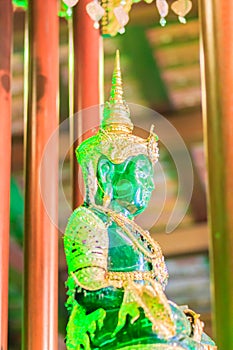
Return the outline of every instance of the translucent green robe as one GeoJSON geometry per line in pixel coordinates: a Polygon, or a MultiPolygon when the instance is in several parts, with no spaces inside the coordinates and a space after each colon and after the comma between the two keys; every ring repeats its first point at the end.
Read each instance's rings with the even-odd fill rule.
{"type": "MultiPolygon", "coordinates": [[[[126,291],[125,287],[117,288],[108,284],[100,289],[107,272],[153,272],[153,266],[140,250],[136,248],[132,241],[123,230],[109,215],[99,208],[82,206],[75,210],[69,219],[64,238],[64,243],[69,275],[67,282],[68,292],[67,306],[70,315],[67,327],[66,345],[68,350],[89,349],[154,349],[158,350],[181,349],[197,350],[214,349],[214,344],[208,336],[202,333],[200,341],[195,340],[193,327],[183,311],[176,304],[167,301],[174,327],[174,334],[169,337],[163,337],[162,327],[169,325],[168,315],[159,296],[152,300],[158,325],[158,331],[152,329],[152,325],[143,307],[137,306],[131,301],[125,302],[124,298],[126,291]]],[[[143,239],[137,231],[132,234],[139,240],[143,239]]],[[[147,283],[143,280],[134,282],[141,285],[147,283]]],[[[141,242],[145,247],[147,242],[141,242]]]]}

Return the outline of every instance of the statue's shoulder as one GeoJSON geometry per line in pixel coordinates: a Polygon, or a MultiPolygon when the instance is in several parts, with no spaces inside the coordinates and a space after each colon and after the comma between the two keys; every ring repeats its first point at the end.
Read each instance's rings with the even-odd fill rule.
{"type": "Polygon", "coordinates": [[[72,244],[77,243],[81,244],[95,240],[101,239],[103,246],[108,242],[104,242],[108,240],[108,233],[107,226],[105,220],[99,217],[97,213],[89,208],[81,206],[74,210],[74,211],[71,215],[68,221],[64,236],[64,243],[65,247],[72,249],[72,244]]]}
{"type": "Polygon", "coordinates": [[[74,211],[71,215],[68,221],[65,232],[65,236],[69,236],[79,232],[80,230],[89,232],[90,234],[90,231],[101,230],[106,230],[106,225],[104,220],[98,216],[96,212],[86,207],[81,206],[74,210],[74,211]]]}
{"type": "Polygon", "coordinates": [[[82,268],[93,266],[97,266],[106,267],[106,260],[109,242],[107,226],[92,209],[83,206],[79,207],[73,212],[68,221],[64,236],[64,246],[68,267],[68,271],[76,271],[82,268]]]}

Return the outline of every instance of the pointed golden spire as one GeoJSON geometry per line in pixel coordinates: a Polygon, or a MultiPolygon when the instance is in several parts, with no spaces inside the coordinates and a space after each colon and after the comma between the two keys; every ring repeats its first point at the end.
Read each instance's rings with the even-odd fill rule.
{"type": "Polygon", "coordinates": [[[117,103],[123,103],[123,86],[121,73],[120,62],[120,54],[118,49],[116,52],[114,69],[112,77],[112,85],[111,89],[109,102],[112,104],[117,103]]]}
{"type": "Polygon", "coordinates": [[[120,63],[120,57],[119,50],[117,50],[116,53],[114,69],[112,77],[112,84],[109,101],[106,102],[104,107],[103,116],[101,124],[101,128],[112,132],[131,133],[133,128],[133,125],[130,118],[130,113],[129,108],[123,98],[123,87],[121,74],[120,63]]]}

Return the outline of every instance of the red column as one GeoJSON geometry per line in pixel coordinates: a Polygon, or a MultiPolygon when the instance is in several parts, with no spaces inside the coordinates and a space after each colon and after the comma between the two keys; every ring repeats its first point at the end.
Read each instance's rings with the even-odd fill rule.
{"type": "MultiPolygon", "coordinates": [[[[87,0],[82,0],[74,8],[73,24],[74,46],[74,113],[79,112],[89,107],[99,105],[100,101],[100,95],[103,91],[100,91],[100,56],[102,48],[102,43],[99,31],[93,27],[93,22],[88,15],[86,11],[86,5],[91,1],[87,0]]],[[[85,111],[82,118],[74,121],[74,137],[75,139],[79,138],[79,142],[92,134],[91,129],[99,124],[99,116],[96,109],[89,112],[85,111]]],[[[78,179],[78,168],[76,160],[74,156],[73,173],[73,207],[75,208],[82,203],[83,199],[79,189],[80,185],[78,179]]],[[[73,155],[77,143],[76,141],[73,148],[73,155]]]]}
{"type": "Polygon", "coordinates": [[[11,153],[11,95],[10,91],[11,79],[10,65],[11,57],[12,31],[12,7],[11,0],[0,0],[0,31],[1,35],[0,46],[0,106],[1,110],[0,137],[0,191],[1,195],[0,206],[0,346],[1,350],[7,350],[7,339],[8,317],[8,274],[9,252],[9,215],[10,193],[10,175],[11,153]]]}
{"type": "Polygon", "coordinates": [[[208,166],[208,203],[209,221],[211,232],[211,248],[210,253],[212,265],[212,276],[213,280],[212,291],[215,316],[214,325],[218,349],[233,349],[233,260],[232,256],[233,248],[233,96],[232,92],[233,82],[233,1],[200,0],[201,30],[201,44],[202,51],[201,60],[203,91],[203,104],[205,143],[208,166]]]}
{"type": "Polygon", "coordinates": [[[58,296],[58,244],[57,229],[51,221],[48,213],[53,213],[53,219],[56,218],[58,201],[57,191],[58,185],[58,152],[56,143],[51,151],[47,156],[46,166],[41,169],[41,162],[45,146],[53,132],[58,127],[58,66],[59,62],[58,45],[58,13],[57,0],[42,1],[38,0],[30,0],[29,5],[29,75],[27,117],[26,126],[26,183],[25,206],[25,230],[24,253],[25,268],[24,273],[24,316],[23,339],[23,350],[58,350],[57,340],[58,296]],[[48,207],[44,207],[41,192],[47,194],[50,200],[45,202],[48,207]]]}

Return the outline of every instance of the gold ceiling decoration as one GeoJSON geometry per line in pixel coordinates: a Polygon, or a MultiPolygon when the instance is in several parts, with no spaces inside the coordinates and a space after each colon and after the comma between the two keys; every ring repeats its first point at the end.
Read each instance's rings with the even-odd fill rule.
{"type": "MultiPolygon", "coordinates": [[[[140,0],[93,0],[87,4],[86,8],[88,13],[90,17],[94,22],[94,26],[96,29],[100,28],[101,34],[104,36],[114,36],[118,33],[123,34],[125,31],[125,27],[129,20],[129,14],[132,4],[140,2],[140,0]]],[[[178,20],[182,23],[186,23],[186,19],[185,17],[190,11],[192,7],[192,0],[177,0],[173,1],[169,7],[167,0],[143,0],[147,3],[154,3],[159,13],[160,17],[160,22],[161,26],[166,26],[166,17],[171,9],[178,17],[178,20]]],[[[78,0],[62,0],[70,8],[76,4],[78,0]]]]}

